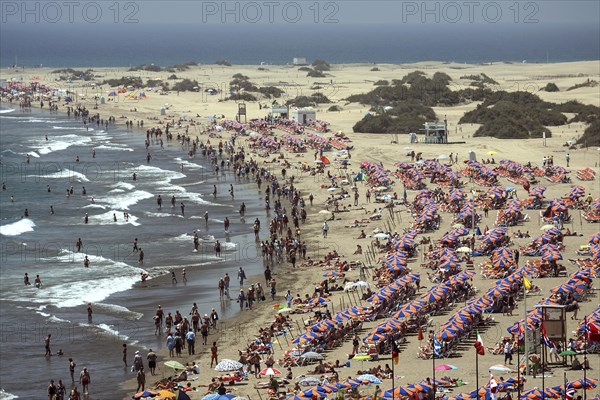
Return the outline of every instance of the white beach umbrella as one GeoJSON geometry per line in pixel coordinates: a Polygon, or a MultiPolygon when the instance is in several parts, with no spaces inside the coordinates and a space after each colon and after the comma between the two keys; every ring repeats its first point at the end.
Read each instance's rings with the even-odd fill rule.
{"type": "Polygon", "coordinates": [[[240,369],[243,368],[243,364],[242,364],[237,361],[228,359],[224,359],[216,365],[215,370],[219,372],[222,372],[235,371],[240,369]]]}
{"type": "Polygon", "coordinates": [[[311,360],[320,360],[324,359],[324,356],[321,354],[314,352],[306,352],[300,356],[301,358],[311,360]]]}
{"type": "Polygon", "coordinates": [[[390,236],[388,234],[384,233],[378,233],[373,236],[373,237],[381,239],[386,239],[390,236]]]}

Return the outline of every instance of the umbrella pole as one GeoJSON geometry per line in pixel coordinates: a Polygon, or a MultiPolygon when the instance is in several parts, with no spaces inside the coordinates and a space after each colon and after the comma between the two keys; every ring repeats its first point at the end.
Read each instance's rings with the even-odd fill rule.
{"type": "MultiPolygon", "coordinates": [[[[476,370],[476,388],[479,389],[479,364],[478,360],[479,358],[479,354],[477,350],[476,353],[476,366],[475,364],[476,370]]],[[[520,399],[520,395],[518,398],[520,399]]]]}
{"type": "Polygon", "coordinates": [[[262,400],[262,397],[258,389],[256,390],[258,394],[260,399],[262,400]]]}
{"type": "Polygon", "coordinates": [[[433,399],[435,400],[436,396],[436,384],[435,379],[436,381],[435,372],[435,357],[436,359],[435,350],[435,341],[434,343],[432,357],[432,365],[433,383],[433,399]]]}
{"type": "MultiPolygon", "coordinates": [[[[587,339],[588,331],[587,318],[587,314],[584,318],[584,362],[583,366],[584,366],[583,370],[584,378],[584,385],[587,385],[587,370],[586,366],[587,358],[587,339]]],[[[587,400],[587,389],[588,388],[584,387],[583,394],[583,400],[587,400]]]]}
{"type": "Polygon", "coordinates": [[[528,329],[527,316],[527,300],[526,296],[527,296],[526,290],[524,285],[523,285],[524,307],[524,333],[525,347],[524,345],[525,351],[525,376],[529,376],[529,349],[527,333],[528,329]]]}
{"type": "Polygon", "coordinates": [[[567,382],[567,374],[568,373],[564,372],[564,390],[562,392],[563,396],[561,397],[566,400],[567,382]]]}
{"type": "MultiPolygon", "coordinates": [[[[392,399],[394,400],[395,398],[395,364],[393,354],[393,345],[392,347],[392,363],[391,361],[392,367],[392,399]]],[[[377,400],[376,398],[375,400],[377,400]]]]}
{"type": "Polygon", "coordinates": [[[541,346],[540,348],[541,352],[541,356],[542,362],[541,361],[542,377],[542,395],[540,399],[545,400],[545,361],[546,347],[544,344],[543,349],[541,346]]]}
{"type": "MultiPolygon", "coordinates": [[[[517,399],[521,399],[521,387],[520,380],[521,382],[520,365],[520,347],[518,341],[518,333],[517,335],[517,395],[518,393],[517,399]]],[[[517,327],[520,328],[520,327],[521,326],[517,327]]]]}

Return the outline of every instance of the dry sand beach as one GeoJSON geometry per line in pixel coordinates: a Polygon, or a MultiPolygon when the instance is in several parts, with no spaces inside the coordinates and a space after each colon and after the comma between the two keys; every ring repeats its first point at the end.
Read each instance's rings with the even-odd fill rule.
{"type": "MultiPolygon", "coordinates": [[[[294,66],[231,66],[201,65],[176,73],[178,77],[198,80],[203,88],[211,87],[226,88],[233,74],[241,73],[260,85],[278,86],[286,91],[287,99],[314,92],[310,88],[318,81],[322,91],[333,103],[317,107],[317,119],[329,122],[332,132],[343,131],[351,140],[351,158],[346,169],[342,169],[341,158],[326,152],[332,163],[327,169],[333,174],[355,176],[363,161],[380,164],[394,172],[394,163],[411,161],[404,148],[409,146],[426,160],[453,153],[459,157],[455,170],[462,167],[469,151],[475,151],[479,159],[492,157],[486,153],[493,151],[496,164],[503,159],[540,165],[544,156],[553,156],[555,164],[565,166],[566,148],[562,145],[568,140],[576,140],[587,126],[579,123],[553,128],[554,135],[545,142],[541,139],[519,140],[472,137],[478,126],[469,123],[458,126],[459,117],[478,106],[474,103],[451,107],[435,107],[438,120],[447,119],[451,141],[464,143],[450,144],[409,143],[408,136],[400,134],[397,143],[392,143],[393,135],[353,133],[352,126],[368,112],[368,107],[344,101],[348,95],[368,92],[376,81],[398,79],[413,71],[420,70],[429,75],[439,71],[448,74],[457,87],[469,85],[460,76],[484,73],[498,82],[498,88],[509,91],[523,90],[533,92],[546,101],[558,103],[574,100],[600,107],[599,87],[585,87],[571,91],[564,90],[587,79],[600,80],[600,65],[598,61],[555,64],[538,64],[500,63],[488,65],[470,65],[429,62],[407,65],[377,65],[378,71],[371,71],[374,65],[334,65],[326,78],[308,78],[294,66]],[[539,90],[549,82],[555,82],[561,91],[551,93],[539,90]],[[327,112],[330,105],[339,105],[343,111],[327,112]]],[[[369,217],[382,203],[366,203],[365,193],[369,187],[366,182],[358,182],[359,207],[353,206],[353,198],[348,198],[341,202],[350,211],[336,214],[336,219],[329,222],[329,233],[326,239],[321,237],[321,226],[324,220],[329,181],[325,175],[312,176],[299,170],[303,162],[313,164],[313,150],[298,154],[282,150],[282,157],[292,165],[287,175],[294,175],[294,185],[306,199],[309,193],[315,194],[314,206],[307,205],[308,220],[301,228],[301,234],[308,244],[310,257],[320,259],[331,250],[336,250],[345,260],[374,264],[363,255],[353,254],[358,243],[365,249],[370,248],[374,230],[404,232],[415,220],[405,205],[396,206],[396,219],[391,222],[386,211],[382,220],[371,221],[362,228],[351,228],[354,221],[369,217]],[[358,239],[361,229],[367,233],[368,238],[358,239]]],[[[38,82],[78,93],[76,103],[104,116],[115,115],[118,124],[126,120],[144,121],[144,128],[157,127],[160,120],[178,119],[183,115],[204,127],[209,126],[209,117],[222,115],[233,120],[238,109],[236,101],[223,101],[222,91],[213,97],[204,92],[173,92],[163,95],[147,90],[145,100],[129,99],[123,93],[94,110],[94,93],[98,92],[105,96],[110,89],[105,84],[97,88],[85,87],[78,81],[68,84],[57,79],[47,68],[21,71],[3,70],[0,77],[7,80],[20,76],[26,83],[35,78],[38,82]],[[160,108],[166,106],[166,115],[160,116],[160,108]]],[[[193,400],[203,398],[211,378],[223,375],[210,368],[210,343],[217,341],[220,359],[239,359],[238,351],[244,349],[260,328],[269,326],[277,314],[273,306],[285,302],[283,297],[288,289],[295,295],[313,294],[313,287],[321,282],[326,271],[319,267],[298,267],[293,270],[290,263],[275,269],[278,291],[275,301],[268,300],[230,320],[223,321],[218,331],[212,331],[208,339],[209,346],[201,346],[195,357],[185,356],[176,360],[183,363],[195,361],[202,371],[190,383],[199,390],[188,393],[193,400]]],[[[417,358],[418,348],[424,344],[411,334],[401,348],[399,364],[395,368],[395,386],[414,383],[432,376],[432,361],[417,358]]],[[[466,386],[452,389],[450,396],[476,389],[474,335],[463,345],[459,346],[454,357],[435,361],[456,366],[454,371],[436,371],[436,377],[462,378],[466,386]]],[[[564,238],[563,264],[569,274],[579,268],[567,260],[580,258],[576,252],[599,229],[597,224],[589,223],[582,219],[580,210],[571,210],[572,222],[564,226],[582,235],[564,238]]],[[[572,173],[573,184],[582,185],[595,199],[600,197],[599,175],[600,148],[570,150],[570,171],[591,168],[597,177],[591,181],[578,181],[572,173]]],[[[512,316],[492,313],[493,323],[480,331],[485,347],[492,347],[504,336],[510,336],[506,329],[523,316],[524,304],[521,299],[512,316]]],[[[149,79],[166,79],[170,73],[109,68],[93,70],[97,81],[131,75],[149,79]]],[[[265,389],[257,389],[257,384],[268,381],[266,377],[256,379],[251,373],[248,379],[230,387],[235,395],[256,399],[269,398],[265,389]]],[[[350,361],[350,366],[338,369],[340,380],[357,376],[357,371],[392,363],[391,354],[384,354],[376,361],[350,361]]],[[[527,309],[550,294],[550,289],[565,282],[569,278],[562,276],[532,280],[542,291],[527,296],[527,309]]],[[[563,384],[566,375],[568,379],[583,378],[583,371],[567,371],[563,366],[553,366],[545,381],[546,387],[563,384]]],[[[518,229],[537,237],[544,222],[539,217],[539,210],[524,210],[530,219],[519,226],[509,228],[510,235],[518,229]]],[[[479,358],[479,386],[488,383],[490,366],[503,363],[503,356],[488,352],[479,358]]],[[[471,281],[479,297],[495,284],[495,280],[482,279],[478,264],[489,260],[489,256],[475,258],[475,275],[471,281]]],[[[421,294],[436,284],[427,279],[428,270],[420,266],[424,258],[422,245],[418,256],[407,265],[412,271],[421,274],[421,294]]],[[[344,292],[332,292],[331,301],[334,312],[349,304],[367,306],[367,302],[344,292]]],[[[453,226],[452,213],[440,211],[441,228],[418,235],[418,239],[429,236],[434,243],[453,226]]],[[[342,345],[324,353],[328,362],[339,360],[343,365],[352,351],[352,339],[346,338],[342,345]]],[[[545,200],[565,196],[571,184],[549,182],[543,179],[540,183],[546,186],[545,200]]],[[[599,307],[597,283],[595,279],[589,299],[580,304],[579,320],[599,307]]],[[[147,374],[149,384],[173,372],[162,364],[170,359],[166,350],[160,352],[156,378],[147,374]]],[[[464,303],[459,303],[442,314],[431,317],[429,329],[436,330],[464,303]]],[[[287,386],[292,389],[299,375],[319,377],[311,372],[316,367],[312,365],[293,367],[294,378],[287,386]]],[[[273,346],[276,361],[294,346],[281,336],[273,346]]],[[[312,313],[291,314],[294,338],[312,313]]],[[[267,110],[259,109],[258,102],[247,102],[248,119],[265,117],[267,110]]],[[[590,369],[588,377],[599,378],[600,353],[589,355],[590,369]]],[[[481,229],[494,227],[497,211],[493,209],[479,224],[481,229]]],[[[380,320],[364,322],[358,334],[362,340],[380,320]]],[[[511,237],[511,249],[527,245],[532,239],[511,237]]],[[[542,386],[542,378],[528,377],[525,390],[542,386]]],[[[263,165],[281,177],[282,161],[263,165]]],[[[465,191],[488,189],[470,182],[463,177],[465,191]]],[[[567,330],[570,337],[580,321],[571,320],[567,313],[567,330]]],[[[359,390],[364,396],[375,394],[375,385],[361,386],[359,390]]],[[[353,268],[345,274],[348,280],[359,280],[359,269],[353,268]]],[[[133,377],[122,385],[133,394],[137,386],[133,377]]],[[[396,180],[390,191],[402,195],[402,181],[396,180]]],[[[385,379],[380,387],[384,391],[392,388],[392,379],[385,379]]],[[[154,329],[150,315],[143,315],[148,330],[154,329]]],[[[184,298],[178,308],[187,310],[192,302],[184,298]]],[[[517,186],[518,198],[527,198],[526,190],[517,186]]],[[[252,154],[261,164],[272,159],[252,154]]],[[[589,398],[600,394],[599,388],[587,392],[589,398]]],[[[244,136],[240,142],[249,149],[250,139],[244,136]]],[[[515,186],[500,176],[499,185],[515,186]]],[[[408,201],[412,202],[417,192],[408,190],[408,201]]],[[[221,137],[227,141],[232,133],[223,130],[221,137]]],[[[263,281],[263,276],[251,277],[250,282],[263,281]]],[[[520,266],[531,258],[521,255],[520,266]]],[[[238,288],[237,282],[232,282],[232,293],[238,288]]],[[[274,364],[284,375],[286,368],[274,364]]],[[[494,374],[508,378],[517,374],[494,374]]],[[[433,189],[438,185],[427,183],[428,188],[433,189]]],[[[206,141],[208,136],[200,135],[200,140],[206,141]]],[[[377,286],[367,279],[375,291],[377,286]]],[[[378,251],[377,258],[386,256],[378,251]]],[[[331,138],[331,132],[321,135],[331,138]]],[[[285,199],[284,206],[291,208],[285,199]]]]}

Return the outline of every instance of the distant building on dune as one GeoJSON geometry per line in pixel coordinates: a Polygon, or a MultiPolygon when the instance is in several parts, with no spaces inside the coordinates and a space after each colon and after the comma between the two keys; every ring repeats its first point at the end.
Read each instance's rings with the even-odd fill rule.
{"type": "Polygon", "coordinates": [[[302,108],[295,109],[292,113],[292,119],[298,123],[304,125],[308,125],[310,120],[316,120],[316,110],[310,107],[302,108]]]}
{"type": "Polygon", "coordinates": [[[293,58],[293,65],[307,65],[307,61],[305,57],[297,57],[293,58]]]}
{"type": "Polygon", "coordinates": [[[424,143],[448,143],[447,119],[443,120],[445,121],[427,122],[424,123],[424,128],[420,129],[420,131],[425,133],[424,143]]]}

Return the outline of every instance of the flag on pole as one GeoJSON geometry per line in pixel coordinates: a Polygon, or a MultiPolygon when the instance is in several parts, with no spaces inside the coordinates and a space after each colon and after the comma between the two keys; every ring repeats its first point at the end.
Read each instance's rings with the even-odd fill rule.
{"type": "Polygon", "coordinates": [[[530,290],[532,286],[531,282],[524,276],[523,279],[523,285],[526,290],[530,290]]]}
{"type": "Polygon", "coordinates": [[[477,330],[477,337],[474,346],[478,355],[483,355],[485,354],[485,350],[481,336],[477,330]]]}
{"type": "Polygon", "coordinates": [[[396,340],[392,340],[392,356],[394,364],[397,365],[399,361],[399,353],[400,351],[395,341],[396,340]]]}
{"type": "Polygon", "coordinates": [[[547,347],[552,348],[554,347],[553,343],[549,340],[548,335],[547,337],[545,326],[543,321],[542,321],[540,330],[540,334],[542,341],[547,347]]]}
{"type": "Polygon", "coordinates": [[[491,373],[490,375],[490,379],[488,384],[490,389],[490,397],[492,400],[496,400],[497,396],[498,388],[498,384],[495,378],[491,373]]]}
{"type": "Polygon", "coordinates": [[[565,399],[568,400],[573,400],[575,396],[576,392],[574,389],[566,389],[565,395],[565,399]]]}
{"type": "Polygon", "coordinates": [[[442,343],[438,340],[435,338],[434,337],[433,350],[433,356],[437,358],[441,358],[443,357],[442,350],[442,343]]]}

